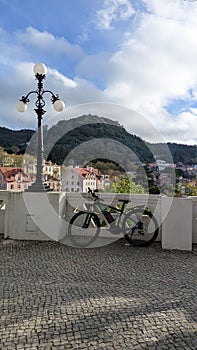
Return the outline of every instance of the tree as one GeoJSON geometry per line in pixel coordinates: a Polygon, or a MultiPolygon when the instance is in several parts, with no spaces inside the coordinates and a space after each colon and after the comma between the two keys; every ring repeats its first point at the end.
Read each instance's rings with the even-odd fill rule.
{"type": "Polygon", "coordinates": [[[190,184],[192,183],[187,183],[185,186],[185,194],[188,196],[197,196],[197,185],[195,182],[195,185],[190,184]]]}
{"type": "Polygon", "coordinates": [[[136,176],[134,180],[136,184],[140,184],[141,186],[145,188],[146,191],[150,194],[160,194],[159,179],[160,176],[159,171],[157,168],[154,170],[147,164],[143,166],[141,166],[137,169],[136,176]]]}
{"type": "Polygon", "coordinates": [[[107,192],[114,193],[127,193],[138,194],[142,194],[146,193],[145,189],[139,184],[135,184],[135,182],[133,182],[129,176],[125,175],[123,175],[119,180],[112,183],[110,187],[107,188],[107,192]]]}

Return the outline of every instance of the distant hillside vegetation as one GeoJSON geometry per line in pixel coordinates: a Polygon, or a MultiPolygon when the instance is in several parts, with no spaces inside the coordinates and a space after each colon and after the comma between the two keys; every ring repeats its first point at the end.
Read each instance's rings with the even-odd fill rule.
{"type": "MultiPolygon", "coordinates": [[[[154,158],[174,161],[174,163],[193,164],[197,164],[197,146],[191,146],[173,143],[167,143],[168,148],[163,143],[153,144],[143,141],[140,137],[128,133],[117,121],[113,121],[107,118],[89,114],[67,120],[60,121],[44,133],[45,152],[49,159],[59,164],[63,163],[70,153],[72,154],[72,150],[79,149],[78,160],[84,160],[84,154],[88,153],[94,157],[95,149],[97,146],[96,140],[103,139],[103,143],[98,144],[105,154],[106,159],[123,157],[123,152],[124,147],[119,146],[123,145],[134,153],[138,160],[144,163],[154,162],[154,158]],[[79,147],[79,146],[87,143],[87,149],[79,147]],[[92,140],[95,140],[95,143],[88,143],[92,140]],[[114,140],[116,143],[110,143],[110,140],[114,140]],[[167,149],[172,153],[166,152],[167,149]],[[96,145],[91,147],[88,145],[96,145]]],[[[9,153],[24,153],[27,145],[35,131],[30,129],[12,130],[4,127],[0,127],[0,146],[9,153]]],[[[131,155],[132,154],[128,152],[128,162],[131,155]]]]}
{"type": "MultiPolygon", "coordinates": [[[[50,152],[48,158],[57,163],[62,163],[69,153],[79,145],[84,144],[88,141],[92,140],[95,142],[91,142],[91,147],[83,148],[83,150],[79,147],[80,154],[77,155],[78,161],[83,160],[86,155],[92,154],[93,160],[96,153],[96,148],[99,144],[100,151],[102,154],[102,147],[106,159],[113,159],[111,158],[120,159],[126,157],[126,154],[121,154],[125,151],[127,154],[127,150],[122,147],[121,149],[121,145],[125,146],[135,154],[138,161],[145,162],[152,162],[154,159],[152,153],[141,138],[130,134],[118,123],[106,118],[102,118],[90,115],[88,116],[83,116],[67,121],[61,121],[50,129],[49,130],[46,136],[48,141],[47,144],[53,142],[54,146],[50,152]],[[99,143],[99,139],[105,139],[99,143]],[[116,141],[116,143],[110,142],[110,140],[116,141]],[[62,136],[58,139],[59,135],[62,136]],[[55,142],[56,139],[59,141],[55,142]]],[[[130,155],[132,158],[131,152],[130,155]]]]}
{"type": "Polygon", "coordinates": [[[16,153],[25,150],[27,142],[29,142],[29,141],[34,133],[34,131],[32,130],[27,129],[17,130],[12,130],[4,127],[0,127],[0,147],[4,148],[4,150],[11,153],[12,152],[16,153]]]}
{"type": "MultiPolygon", "coordinates": [[[[197,164],[197,147],[196,145],[190,146],[192,145],[188,145],[173,143],[167,143],[167,145],[172,156],[172,158],[175,164],[180,163],[187,165],[196,164],[197,164]]],[[[154,155],[157,159],[164,159],[164,160],[168,159],[168,155],[166,153],[166,144],[160,143],[156,144],[152,144],[150,147],[154,155]]]]}

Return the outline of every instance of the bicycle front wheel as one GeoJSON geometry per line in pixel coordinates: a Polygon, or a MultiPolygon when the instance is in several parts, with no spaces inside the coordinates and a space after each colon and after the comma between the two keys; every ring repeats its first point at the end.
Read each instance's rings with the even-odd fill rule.
{"type": "Polygon", "coordinates": [[[126,240],[131,244],[135,246],[148,246],[155,241],[158,235],[159,231],[159,229],[157,221],[149,209],[140,207],[135,207],[137,208],[132,208],[125,216],[123,222],[123,232],[126,240]]]}
{"type": "Polygon", "coordinates": [[[82,248],[90,246],[93,242],[95,242],[100,232],[100,221],[98,217],[95,213],[89,212],[80,212],[76,214],[71,218],[68,228],[68,237],[75,247],[80,247],[82,248]]]}

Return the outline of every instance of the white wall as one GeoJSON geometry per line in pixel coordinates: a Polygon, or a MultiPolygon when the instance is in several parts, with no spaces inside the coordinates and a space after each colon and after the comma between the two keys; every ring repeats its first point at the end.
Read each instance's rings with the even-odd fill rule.
{"type": "Polygon", "coordinates": [[[192,242],[196,244],[197,244],[197,197],[190,197],[192,200],[192,242]]]}
{"type": "Polygon", "coordinates": [[[7,204],[8,194],[10,192],[6,191],[2,191],[1,189],[0,194],[0,233],[3,234],[4,234],[5,220],[5,213],[7,208],[7,204]]]}
{"type": "Polygon", "coordinates": [[[173,200],[170,204],[170,211],[169,208],[169,202],[171,199],[167,197],[162,197],[161,200],[162,222],[162,248],[165,249],[192,250],[192,199],[188,198],[173,198],[173,200]]]}
{"type": "MultiPolygon", "coordinates": [[[[55,192],[41,193],[0,191],[0,200],[5,204],[4,209],[0,210],[0,230],[4,235],[5,238],[34,240],[58,240],[66,236],[68,223],[73,214],[73,210],[78,206],[83,209],[83,203],[88,201],[88,194],[77,193],[55,192]]],[[[175,198],[153,195],[149,196],[145,195],[99,194],[106,202],[111,203],[121,198],[130,199],[130,206],[144,204],[150,206],[157,220],[160,227],[160,235],[157,239],[162,241],[162,248],[167,249],[175,249],[192,250],[192,242],[197,244],[197,197],[181,198],[175,198]]]]}
{"type": "Polygon", "coordinates": [[[42,240],[58,240],[59,230],[59,221],[58,223],[60,202],[63,193],[56,192],[42,193],[20,192],[10,192],[9,195],[5,216],[4,233],[4,237],[13,239],[42,240]]]}

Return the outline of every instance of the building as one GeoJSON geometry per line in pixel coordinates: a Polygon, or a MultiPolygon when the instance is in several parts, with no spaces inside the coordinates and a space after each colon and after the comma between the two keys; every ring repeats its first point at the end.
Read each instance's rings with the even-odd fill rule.
{"type": "Polygon", "coordinates": [[[82,192],[83,186],[83,178],[76,172],[74,167],[72,166],[68,166],[67,168],[63,170],[62,175],[62,191],[71,192],[82,192]]]}
{"type": "MultiPolygon", "coordinates": [[[[23,191],[27,189],[35,181],[36,177],[36,166],[34,162],[29,162],[28,164],[26,163],[24,168],[10,167],[0,167],[0,189],[4,190],[15,191],[23,191]]],[[[46,162],[44,168],[43,166],[44,180],[45,184],[50,190],[55,191],[61,191],[61,174],[60,167],[50,162],[46,162]]]]}
{"type": "Polygon", "coordinates": [[[175,169],[176,165],[173,163],[168,163],[164,160],[157,159],[156,162],[158,166],[160,172],[161,171],[162,171],[166,169],[166,168],[170,168],[174,169],[173,168],[175,169]]]}
{"type": "Polygon", "coordinates": [[[52,191],[61,191],[61,167],[55,164],[54,164],[50,161],[45,161],[45,163],[43,167],[44,179],[46,186],[52,191]]]}
{"type": "Polygon", "coordinates": [[[111,182],[109,176],[110,175],[105,175],[101,174],[100,176],[100,173],[97,177],[98,181],[97,179],[97,189],[100,190],[105,191],[106,188],[110,186],[111,182]]]}
{"type": "Polygon", "coordinates": [[[57,179],[57,178],[51,175],[45,174],[44,177],[44,182],[46,186],[50,191],[54,191],[59,192],[61,191],[61,180],[57,179]]]}
{"type": "Polygon", "coordinates": [[[100,175],[98,169],[91,167],[82,168],[77,166],[73,167],[74,166],[69,166],[63,171],[62,176],[62,191],[71,192],[88,192],[88,187],[92,190],[98,189],[103,190],[105,190],[106,186],[110,184],[109,177],[108,175],[100,175]]]}
{"type": "Polygon", "coordinates": [[[97,188],[97,180],[96,173],[99,170],[95,169],[97,171],[93,172],[92,168],[83,168],[70,166],[65,169],[65,170],[62,175],[62,191],[71,192],[86,192],[88,191],[88,187],[94,190],[97,188]]]}
{"type": "MultiPolygon", "coordinates": [[[[61,191],[61,167],[56,164],[54,164],[50,161],[44,161],[43,164],[43,172],[45,185],[51,190],[54,191],[61,191]]],[[[32,157],[29,156],[23,160],[23,168],[26,174],[29,174],[34,181],[36,177],[37,168],[36,170],[36,159],[32,157]]]]}
{"type": "Polygon", "coordinates": [[[0,189],[2,190],[15,191],[23,191],[29,187],[32,183],[32,179],[29,175],[24,172],[22,168],[1,167],[0,167],[0,189]]]}
{"type": "Polygon", "coordinates": [[[46,175],[48,175],[55,178],[55,179],[60,180],[61,178],[61,167],[56,164],[54,164],[50,161],[45,161],[43,168],[44,177],[46,175]]]}

